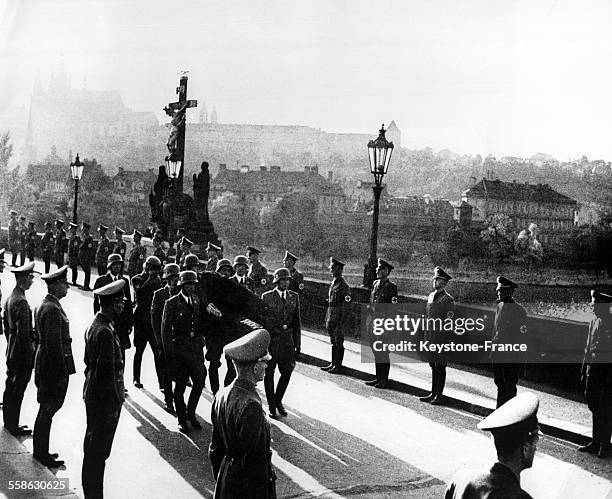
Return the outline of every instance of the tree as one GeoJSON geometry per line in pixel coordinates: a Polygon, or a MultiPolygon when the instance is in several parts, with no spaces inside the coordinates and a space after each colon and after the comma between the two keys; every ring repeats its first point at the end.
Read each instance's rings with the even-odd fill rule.
{"type": "Polygon", "coordinates": [[[10,143],[10,132],[8,131],[0,135],[0,173],[6,172],[10,158],[12,157],[13,151],[13,144],[10,143]]]}
{"type": "Polygon", "coordinates": [[[227,192],[212,201],[210,216],[220,237],[229,242],[241,246],[248,244],[252,244],[259,227],[257,214],[254,209],[246,205],[237,195],[227,192]]]}
{"type": "Polygon", "coordinates": [[[508,259],[513,253],[514,249],[514,229],[512,219],[504,214],[499,213],[490,217],[489,222],[489,227],[481,232],[480,237],[483,243],[487,246],[488,250],[489,256],[501,262],[508,259]]]}

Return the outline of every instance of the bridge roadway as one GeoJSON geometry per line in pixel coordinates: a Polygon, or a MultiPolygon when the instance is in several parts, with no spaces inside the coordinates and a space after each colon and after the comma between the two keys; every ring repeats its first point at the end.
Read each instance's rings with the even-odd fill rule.
{"type": "MultiPolygon", "coordinates": [[[[279,497],[352,497],[369,498],[392,497],[440,497],[453,472],[464,466],[485,467],[494,459],[493,445],[488,436],[475,428],[479,417],[452,407],[432,407],[401,391],[372,389],[354,377],[323,374],[316,366],[299,363],[286,396],[287,418],[272,421],[273,461],[278,478],[277,487],[279,497]]],[[[211,393],[206,389],[197,410],[204,428],[186,435],[178,432],[175,419],[163,411],[161,393],[157,390],[151,354],[148,350],[144,358],[142,391],[129,385],[129,393],[122,412],[110,459],[107,463],[105,484],[106,498],[138,497],[171,498],[210,497],[214,487],[207,456],[207,449],[211,435],[210,417],[211,393]]],[[[65,405],[55,417],[51,437],[51,450],[59,453],[66,462],[66,467],[53,472],[32,460],[32,438],[15,438],[0,430],[0,496],[18,497],[8,489],[9,480],[42,480],[57,477],[70,479],[71,494],[82,496],[80,472],[85,421],[84,405],[81,397],[83,382],[83,334],[93,315],[91,294],[71,288],[63,303],[70,320],[77,374],[72,376],[65,405]]],[[[577,453],[575,444],[549,436],[540,438],[534,468],[523,472],[522,485],[535,497],[606,497],[612,490],[612,469],[610,462],[577,453]]],[[[24,401],[21,423],[33,426],[37,408],[35,388],[31,381],[24,401]]],[[[45,292],[45,285],[37,278],[27,296],[33,306],[41,302],[45,292]]],[[[5,298],[14,285],[13,276],[6,271],[2,276],[2,293],[5,298]]],[[[132,350],[128,354],[126,381],[130,381],[132,350]]],[[[317,339],[309,332],[305,344],[314,345],[317,339]]],[[[4,368],[2,359],[0,381],[4,384],[4,368]]]]}

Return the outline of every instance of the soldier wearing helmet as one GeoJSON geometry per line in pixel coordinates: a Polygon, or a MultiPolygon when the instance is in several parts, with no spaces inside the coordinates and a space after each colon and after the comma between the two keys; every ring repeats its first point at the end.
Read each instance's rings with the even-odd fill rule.
{"type": "Polygon", "coordinates": [[[133,383],[135,387],[142,388],[143,386],[140,379],[142,358],[145,349],[148,343],[153,353],[160,390],[163,388],[163,378],[159,364],[158,345],[157,345],[151,324],[151,309],[154,293],[162,287],[162,283],[160,273],[162,269],[162,265],[159,259],[154,256],[148,256],[145,262],[143,272],[132,277],[132,285],[134,289],[136,305],[134,312],[134,343],[136,350],[134,357],[133,368],[133,383]]]}
{"type": "Polygon", "coordinates": [[[247,257],[243,255],[239,255],[234,258],[233,268],[236,274],[229,279],[235,282],[241,286],[246,288],[250,291],[254,293],[255,291],[255,281],[247,276],[249,262],[247,257]]]}
{"type": "Polygon", "coordinates": [[[128,259],[128,274],[130,278],[142,272],[143,268],[143,264],[147,254],[146,248],[140,243],[143,236],[141,232],[135,229],[133,235],[133,239],[134,245],[130,252],[128,259]]]}

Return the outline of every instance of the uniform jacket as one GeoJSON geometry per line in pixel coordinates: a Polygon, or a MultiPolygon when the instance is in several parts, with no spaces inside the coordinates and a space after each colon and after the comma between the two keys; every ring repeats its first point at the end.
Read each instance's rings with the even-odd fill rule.
{"type": "Polygon", "coordinates": [[[52,230],[47,230],[44,234],[41,240],[41,245],[43,254],[43,258],[48,259],[52,257],[54,251],[55,243],[55,235],[52,230]]]}
{"type": "Polygon", "coordinates": [[[597,317],[590,321],[587,340],[584,354],[583,365],[593,363],[603,362],[608,363],[612,363],[612,319],[606,323],[602,318],[597,317]]]}
{"type": "Polygon", "coordinates": [[[301,347],[301,327],[299,298],[297,293],[287,290],[287,296],[286,301],[282,299],[276,289],[267,292],[262,295],[262,300],[267,308],[269,316],[267,325],[270,329],[271,341],[280,347],[292,347],[299,350],[301,347]]]}
{"type": "Polygon", "coordinates": [[[230,280],[248,289],[252,292],[254,293],[255,291],[255,281],[249,277],[245,276],[243,276],[243,282],[241,283],[238,276],[234,275],[235,276],[230,277],[230,280]]]}
{"type": "MultiPolygon", "coordinates": [[[[493,343],[523,343],[526,341],[527,321],[527,317],[525,309],[513,300],[505,302],[501,302],[497,304],[494,321],[493,337],[492,338],[493,343]]],[[[523,359],[523,355],[519,353],[501,352],[493,352],[491,358],[493,362],[508,362],[506,363],[521,362],[523,359]]]]}
{"type": "Polygon", "coordinates": [[[342,325],[345,325],[348,319],[349,305],[351,299],[350,288],[342,276],[335,279],[331,282],[328,294],[328,305],[326,313],[326,328],[342,325]]]}
{"type": "Polygon", "coordinates": [[[85,334],[85,380],[83,396],[86,403],[98,403],[104,406],[110,406],[121,405],[125,398],[123,376],[124,365],[122,360],[120,343],[115,331],[112,318],[99,311],[85,334]]]}
{"type": "Polygon", "coordinates": [[[9,223],[8,230],[8,239],[9,247],[13,253],[13,251],[18,250],[20,243],[19,224],[16,219],[11,219],[9,223]]]}
{"type": "Polygon", "coordinates": [[[304,288],[304,284],[303,282],[304,278],[302,273],[294,269],[293,273],[290,273],[292,278],[289,285],[289,290],[290,290],[296,293],[301,297],[302,292],[304,288]]]}
{"type": "Polygon", "coordinates": [[[96,263],[101,264],[106,264],[109,255],[111,251],[111,245],[110,241],[107,236],[102,236],[99,241],[95,257],[96,263]]]}
{"type": "Polygon", "coordinates": [[[603,404],[608,406],[612,403],[608,395],[609,389],[612,384],[612,320],[604,321],[601,317],[596,317],[590,323],[581,372],[585,386],[585,395],[590,409],[595,410],[603,404]]]}
{"type": "Polygon", "coordinates": [[[54,253],[57,258],[63,256],[67,248],[66,249],[67,244],[66,233],[64,229],[60,228],[57,232],[55,236],[55,242],[54,253]]]}
{"type": "Polygon", "coordinates": [[[145,247],[141,245],[134,245],[130,252],[128,260],[128,273],[138,274],[142,272],[143,270],[144,261],[146,257],[147,251],[145,247]]]}
{"type": "Polygon", "coordinates": [[[382,281],[378,279],[374,281],[371,293],[370,300],[371,303],[396,303],[397,301],[398,290],[396,285],[388,279],[382,281]]]}
{"type": "Polygon", "coordinates": [[[132,278],[132,284],[134,289],[136,306],[134,312],[134,323],[150,327],[151,321],[151,309],[154,293],[162,287],[162,281],[158,276],[151,278],[144,272],[137,275],[132,278]]]}
{"type": "Polygon", "coordinates": [[[71,266],[78,265],[79,261],[79,251],[81,244],[81,240],[79,236],[74,235],[69,238],[68,254],[69,264],[71,266]]]}
{"type": "Polygon", "coordinates": [[[94,242],[92,236],[89,234],[83,238],[79,250],[78,258],[82,265],[90,265],[93,260],[94,254],[93,245],[94,247],[94,242]]]}
{"type": "Polygon", "coordinates": [[[125,261],[126,253],[126,248],[127,250],[126,242],[123,240],[119,241],[116,241],[113,248],[113,253],[116,254],[120,254],[125,261]]]}
{"type": "Polygon", "coordinates": [[[28,253],[33,253],[35,250],[37,243],[37,234],[36,230],[32,229],[27,232],[26,237],[26,241],[25,248],[28,253]]]}
{"type": "Polygon", "coordinates": [[[163,265],[166,261],[166,254],[162,248],[160,247],[159,247],[154,250],[153,255],[157,257],[163,265]]]}
{"type": "MultiPolygon", "coordinates": [[[[453,297],[444,289],[434,291],[429,294],[426,305],[426,318],[431,319],[440,319],[443,327],[445,319],[453,319],[455,310],[455,302],[453,297]]],[[[423,340],[440,343],[450,339],[450,331],[440,329],[439,320],[424,329],[423,340]]]]}
{"type": "Polygon", "coordinates": [[[38,400],[43,399],[64,393],[68,383],[68,376],[76,372],[71,346],[72,340],[70,336],[68,319],[58,299],[51,294],[47,294],[43,301],[36,311],[35,320],[38,344],[36,351],[34,368],[35,374],[35,383],[38,388],[38,400]]]}
{"type": "Polygon", "coordinates": [[[209,449],[209,456],[216,483],[214,498],[219,499],[276,499],[275,481],[276,477],[272,468],[270,442],[270,427],[265,415],[254,384],[239,377],[234,382],[217,393],[211,411],[211,417],[213,428],[212,440],[209,449]]]}
{"type": "Polygon", "coordinates": [[[528,493],[521,489],[519,480],[511,469],[500,463],[495,463],[490,469],[484,472],[460,472],[453,479],[446,490],[445,499],[492,499],[496,498],[505,499],[532,499],[528,493]]]}
{"type": "Polygon", "coordinates": [[[171,297],[170,289],[167,285],[154,292],[150,313],[151,321],[151,325],[158,345],[162,345],[161,329],[163,313],[166,301],[171,297]]]}
{"type": "Polygon", "coordinates": [[[4,331],[7,337],[7,354],[6,365],[8,369],[15,370],[26,370],[31,372],[33,366],[34,354],[35,336],[32,325],[32,312],[25,296],[25,292],[20,287],[15,287],[5,303],[4,318],[4,331]]]}
{"type": "Polygon", "coordinates": [[[247,275],[255,282],[256,289],[264,288],[268,285],[269,279],[267,268],[262,264],[258,261],[250,266],[249,270],[247,275]]]}
{"type": "Polygon", "coordinates": [[[190,251],[185,252],[181,253],[181,255],[178,263],[179,263],[180,268],[183,269],[184,265],[185,259],[188,255],[192,255],[193,253],[190,251]]]}
{"type": "MultiPolygon", "coordinates": [[[[130,287],[128,280],[124,277],[119,277],[125,281],[124,290],[124,294],[126,302],[122,313],[118,321],[114,324],[114,328],[119,339],[122,348],[126,349],[131,347],[129,336],[133,325],[133,311],[130,287]]],[[[93,289],[97,289],[111,283],[114,280],[112,274],[110,272],[97,278],[93,289]]],[[[94,314],[100,310],[99,298],[94,294],[94,314]]]]}
{"type": "Polygon", "coordinates": [[[203,337],[203,331],[201,325],[202,313],[200,300],[195,293],[191,296],[192,306],[189,306],[181,292],[168,299],[165,304],[162,319],[162,339],[165,345],[174,341],[185,341],[191,338],[203,337]]]}
{"type": "Polygon", "coordinates": [[[28,229],[24,222],[19,225],[19,236],[20,244],[21,248],[25,249],[25,247],[27,240],[28,229]]]}
{"type": "Polygon", "coordinates": [[[214,272],[216,272],[216,268],[218,261],[218,256],[214,256],[209,259],[208,259],[206,264],[205,271],[214,272]]]}

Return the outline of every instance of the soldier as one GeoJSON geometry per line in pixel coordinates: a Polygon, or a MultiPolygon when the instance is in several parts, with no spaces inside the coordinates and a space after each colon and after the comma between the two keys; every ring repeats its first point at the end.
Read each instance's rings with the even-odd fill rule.
{"type": "Polygon", "coordinates": [[[203,389],[206,375],[203,350],[204,342],[201,325],[202,311],[200,300],[194,292],[198,282],[197,275],[194,271],[181,271],[179,280],[180,292],[168,299],[164,307],[162,319],[162,339],[170,372],[175,383],[174,396],[174,403],[177,415],[179,431],[185,433],[189,431],[187,420],[194,429],[201,429],[201,425],[196,418],[197,404],[203,389]],[[184,395],[189,377],[193,384],[187,406],[185,406],[184,395]]]}
{"type": "Polygon", "coordinates": [[[247,246],[247,255],[250,265],[248,275],[255,283],[255,294],[259,295],[266,291],[269,279],[267,269],[259,260],[259,256],[261,251],[256,248],[251,246],[247,246]]]}
{"type": "Polygon", "coordinates": [[[246,275],[248,268],[248,260],[246,256],[243,255],[239,255],[234,258],[233,268],[236,274],[229,279],[233,280],[233,281],[255,293],[255,282],[251,278],[246,275]]]}
{"type": "Polygon", "coordinates": [[[50,270],[51,260],[54,252],[55,242],[55,235],[53,231],[51,222],[45,222],[45,232],[41,240],[41,244],[43,260],[45,267],[45,274],[48,274],[50,270]]]}
{"type": "Polygon", "coordinates": [[[343,273],[344,263],[330,256],[330,273],[333,278],[329,290],[328,305],[326,315],[326,328],[329,335],[332,347],[331,362],[330,364],[321,368],[322,370],[327,371],[333,374],[338,374],[342,372],[342,365],[344,354],[344,333],[346,326],[349,312],[348,307],[352,299],[350,292],[350,288],[342,276],[343,273]]]}
{"type": "Polygon", "coordinates": [[[258,329],[228,344],[224,349],[226,356],[232,360],[238,373],[236,381],[216,394],[211,412],[211,417],[213,428],[212,439],[209,449],[209,456],[216,484],[213,498],[245,498],[272,499],[276,498],[275,475],[272,469],[270,443],[270,427],[263,410],[260,398],[255,387],[264,377],[266,370],[266,364],[271,358],[267,351],[270,341],[270,334],[265,329],[258,329]]]}
{"type": "Polygon", "coordinates": [[[79,259],[81,267],[84,272],[84,284],[82,289],[86,291],[90,291],[91,267],[94,256],[93,250],[94,242],[90,232],[91,225],[83,221],[82,226],[82,242],[79,251],[78,259],[79,259]]]}
{"type": "Polygon", "coordinates": [[[3,416],[4,426],[13,436],[20,436],[31,435],[32,431],[26,426],[19,426],[19,418],[24,394],[31,377],[34,359],[34,345],[35,339],[32,324],[32,312],[25,295],[26,291],[32,286],[33,277],[34,261],[24,266],[11,269],[15,277],[16,285],[11,294],[6,301],[4,315],[4,330],[7,342],[6,357],[7,376],[3,400],[3,416]]]}
{"type": "Polygon", "coordinates": [[[181,254],[179,264],[182,270],[184,267],[185,258],[189,255],[194,255],[191,251],[192,245],[193,247],[193,242],[184,236],[180,241],[181,254]]]}
{"type": "Polygon", "coordinates": [[[20,247],[19,223],[17,219],[17,212],[13,210],[10,210],[10,219],[8,227],[8,242],[9,248],[12,254],[12,266],[15,267],[17,266],[17,260],[20,247]]]}
{"type": "Polygon", "coordinates": [[[284,256],[283,263],[284,267],[288,269],[292,278],[288,289],[298,294],[299,297],[301,297],[304,288],[304,284],[303,282],[304,278],[302,273],[298,271],[295,267],[298,258],[290,252],[286,251],[284,256]]]}
{"type": "Polygon", "coordinates": [[[490,469],[476,473],[465,471],[457,473],[446,490],[445,499],[512,498],[531,499],[530,495],[520,487],[520,472],[532,466],[540,434],[537,417],[539,401],[536,395],[527,391],[515,397],[489,415],[476,426],[480,429],[492,432],[498,460],[490,469]]]}
{"type": "Polygon", "coordinates": [[[216,273],[224,277],[229,279],[232,275],[234,270],[231,261],[228,259],[220,259],[217,263],[216,273]]]}
{"type": "MultiPolygon", "coordinates": [[[[176,243],[175,262],[176,263],[180,265],[181,257],[182,255],[181,242],[186,232],[185,228],[178,228],[176,232],[175,239],[176,243]]],[[[171,247],[172,249],[172,244],[171,247]]]]}
{"type": "Polygon", "coordinates": [[[102,224],[100,224],[98,228],[99,235],[99,239],[95,257],[96,261],[98,277],[105,274],[107,270],[107,263],[108,257],[111,253],[111,245],[110,241],[107,236],[108,227],[102,224]]]}
{"type": "Polygon", "coordinates": [[[184,254],[182,270],[190,270],[198,273],[198,269],[200,265],[200,261],[198,257],[194,254],[184,254]]]}
{"type": "Polygon", "coordinates": [[[99,309],[85,335],[85,381],[83,395],[86,408],[87,426],[83,445],[84,451],[82,469],[82,484],[85,497],[103,497],[103,487],[105,463],[110,453],[121,410],[125,397],[123,378],[124,364],[120,343],[115,330],[115,325],[119,322],[125,308],[129,306],[125,301],[125,288],[128,284],[124,279],[120,279],[93,290],[94,296],[99,309]]]}
{"type": "Polygon", "coordinates": [[[164,240],[160,237],[155,236],[152,241],[154,248],[153,256],[157,257],[160,261],[162,265],[166,263],[166,254],[163,249],[162,245],[164,240]]]}
{"type": "MultiPolygon", "coordinates": [[[[378,279],[374,281],[370,298],[370,304],[383,303],[397,303],[397,298],[398,292],[396,284],[389,280],[388,276],[394,267],[383,259],[379,257],[376,272],[378,279]]],[[[366,385],[383,389],[387,387],[390,367],[390,361],[388,351],[379,352],[374,349],[373,342],[371,344],[375,359],[376,373],[376,377],[372,380],[366,382],[366,385]]]]}
{"type": "Polygon", "coordinates": [[[612,295],[610,295],[592,290],[591,295],[595,318],[590,322],[589,331],[581,372],[581,380],[585,385],[585,395],[589,409],[592,413],[592,441],[586,445],[578,448],[578,451],[594,454],[601,458],[607,458],[610,454],[610,440],[612,432],[612,401],[609,394],[612,386],[612,372],[610,361],[612,354],[612,316],[610,312],[610,305],[612,301],[612,295]]]}
{"type": "MultiPolygon", "coordinates": [[[[443,321],[454,316],[455,305],[454,298],[446,292],[445,288],[451,278],[441,267],[435,267],[432,282],[434,290],[428,297],[426,308],[426,315],[428,319],[439,319],[443,321]]],[[[448,357],[446,352],[428,352],[427,356],[430,367],[432,371],[432,386],[431,393],[423,397],[420,397],[420,401],[429,402],[433,405],[442,405],[443,401],[443,393],[446,377],[446,369],[448,357]]],[[[435,320],[433,328],[424,330],[424,340],[439,344],[448,342],[448,333],[445,329],[435,330],[435,320]]]]}
{"type": "MultiPolygon", "coordinates": [[[[524,342],[527,329],[527,317],[525,309],[513,300],[513,292],[518,286],[514,282],[500,275],[497,279],[497,288],[498,304],[496,308],[492,343],[515,344],[524,342]]],[[[493,363],[494,380],[498,390],[497,395],[497,408],[512,398],[517,394],[517,384],[524,367],[520,354],[504,352],[492,352],[491,359],[493,363]]]]}
{"type": "Polygon", "coordinates": [[[54,254],[55,262],[58,269],[64,266],[65,257],[64,257],[67,247],[66,231],[63,229],[64,221],[60,219],[56,219],[55,223],[56,227],[54,254]]]}
{"type": "Polygon", "coordinates": [[[123,241],[124,230],[116,226],[115,231],[116,240],[113,249],[112,254],[119,254],[124,261],[126,256],[127,247],[125,241],[123,241]]]}
{"type": "Polygon", "coordinates": [[[128,274],[130,278],[131,278],[137,274],[140,274],[143,270],[143,265],[146,257],[147,251],[145,247],[141,245],[141,241],[143,234],[139,231],[135,229],[133,236],[134,245],[130,252],[128,260],[128,274]]]}
{"type": "Polygon", "coordinates": [[[174,408],[172,384],[172,378],[169,372],[168,361],[163,346],[161,333],[162,319],[164,307],[167,300],[179,292],[178,286],[180,270],[178,264],[170,263],[165,265],[163,272],[163,278],[166,282],[165,286],[154,293],[150,311],[151,319],[151,323],[158,351],[158,364],[162,377],[162,381],[165,403],[164,409],[171,414],[175,414],[174,408]]]}
{"type": "Polygon", "coordinates": [[[140,377],[142,358],[146,345],[149,344],[153,353],[156,370],[160,389],[163,389],[163,378],[159,362],[158,348],[151,324],[151,309],[154,293],[162,287],[162,283],[159,274],[162,269],[162,264],[156,256],[151,256],[146,259],[144,271],[132,278],[132,285],[134,289],[136,305],[134,312],[134,340],[135,352],[133,364],[133,383],[136,388],[143,388],[140,377]]]}
{"type": "Polygon", "coordinates": [[[32,220],[28,224],[28,231],[27,229],[25,248],[26,252],[26,256],[29,261],[34,261],[35,255],[35,251],[37,244],[38,235],[35,229],[35,224],[32,220]]]}
{"type": "Polygon", "coordinates": [[[33,456],[46,467],[58,467],[63,465],[65,461],[57,460],[58,455],[49,453],[49,437],[53,417],[63,405],[68,388],[69,376],[77,372],[72,353],[70,332],[68,319],[59,301],[66,296],[68,288],[67,275],[68,266],[65,266],[53,273],[41,275],[41,279],[46,282],[48,292],[42,303],[35,312],[35,319],[38,342],[35,358],[35,383],[38,389],[37,398],[40,405],[34,428],[33,441],[33,456]]]}
{"type": "Polygon", "coordinates": [[[27,240],[28,228],[26,224],[26,216],[20,216],[19,231],[19,239],[20,261],[20,265],[23,266],[26,260],[26,246],[27,240]]]}
{"type": "Polygon", "coordinates": [[[289,270],[285,268],[275,270],[273,283],[276,287],[262,295],[262,300],[266,306],[270,317],[269,323],[271,339],[269,350],[272,359],[268,362],[264,382],[270,417],[277,418],[277,411],[282,416],[288,415],[281,401],[288,386],[292,372],[295,367],[296,357],[300,353],[301,345],[301,328],[299,296],[295,292],[288,290],[291,278],[289,270]],[[274,375],[277,364],[280,374],[278,384],[275,391],[274,384],[274,375]]]}
{"type": "Polygon", "coordinates": [[[81,244],[81,238],[77,234],[77,225],[71,222],[69,225],[70,238],[69,236],[68,256],[69,266],[71,270],[72,276],[72,285],[77,286],[78,269],[79,261],[79,251],[81,244]]]}
{"type": "Polygon", "coordinates": [[[210,242],[209,241],[206,248],[208,259],[206,265],[205,271],[214,272],[216,271],[217,263],[219,259],[218,252],[221,248],[215,245],[210,242]]]}
{"type": "MultiPolygon", "coordinates": [[[[123,288],[125,305],[119,318],[115,321],[114,326],[115,331],[120,343],[121,349],[122,361],[125,366],[125,351],[131,347],[130,336],[133,324],[133,314],[130,287],[128,281],[122,274],[124,263],[120,254],[112,254],[108,257],[107,266],[108,272],[98,278],[94,284],[94,290],[105,286],[115,281],[124,281],[125,285],[123,288]]],[[[100,302],[97,295],[94,292],[94,314],[100,310],[100,302]]]]}

